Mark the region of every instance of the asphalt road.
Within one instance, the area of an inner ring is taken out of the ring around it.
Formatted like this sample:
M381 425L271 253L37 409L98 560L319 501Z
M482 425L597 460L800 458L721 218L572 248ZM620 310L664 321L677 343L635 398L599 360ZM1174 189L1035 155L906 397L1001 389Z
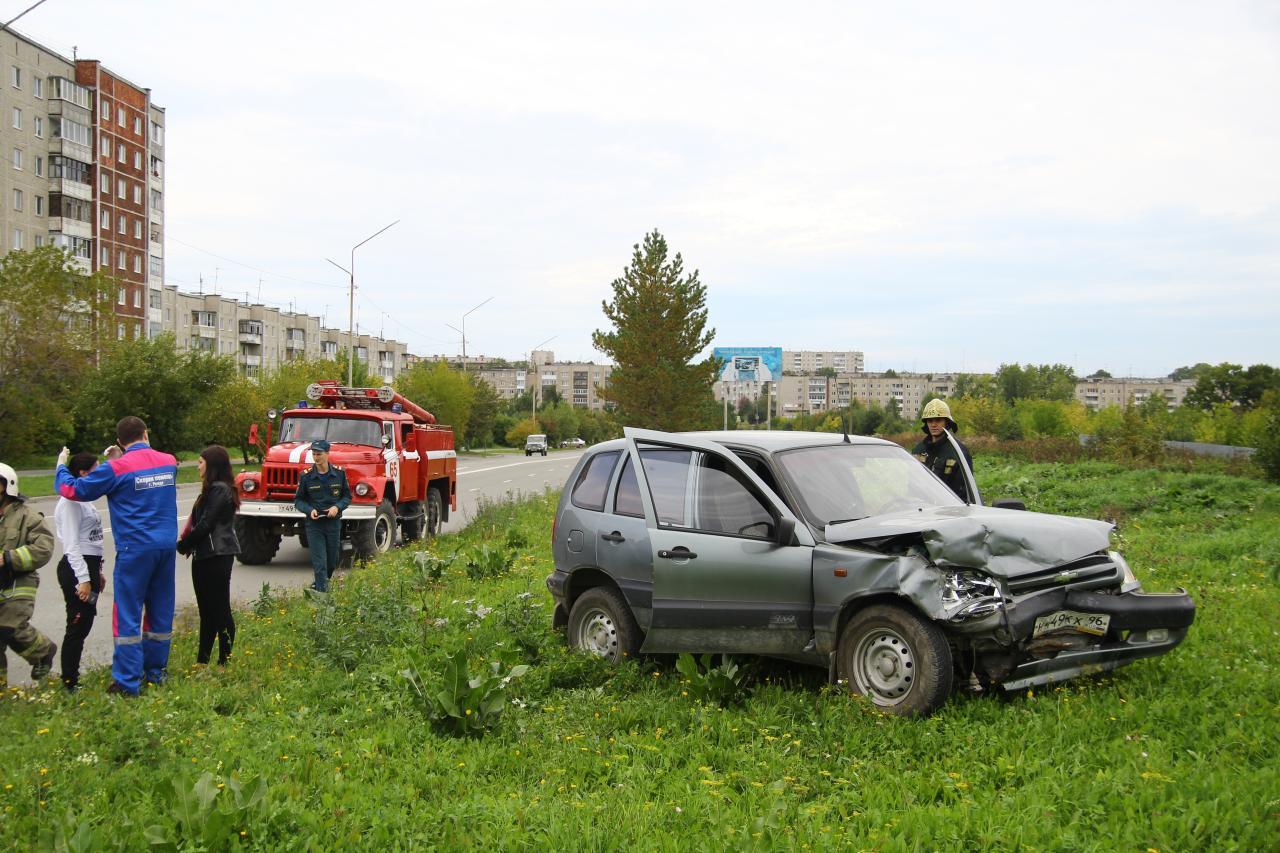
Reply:
M481 497L495 502L562 486L583 451L579 450L559 450L546 457L500 456L486 458L460 457L458 464L458 507L444 526L445 533L460 530L475 516ZM232 601L240 605L256 599L266 583L275 590L304 588L312 582L313 574L308 555L296 538L285 538L275 559L267 566L248 566L236 562L232 574ZM115 554L106 499L97 502L104 521L104 563L106 587L99 599L96 618L82 658L82 672L110 662L112 650L111 616L113 604L111 573ZM56 576L56 565L62 554L60 541L50 562L40 570L40 584L32 624L61 646L65 627L65 607ZM190 607L192 630L196 622L189 558L177 556L176 588L177 624L180 630L184 622L181 611ZM178 487L179 528L185 521L198 494L197 484ZM14 685L30 683L28 665L9 651L9 682ZM52 527L52 517L58 498L32 498L29 503L44 514ZM174 660L172 666L184 666L187 662ZM60 664L55 660L54 671L60 670Z

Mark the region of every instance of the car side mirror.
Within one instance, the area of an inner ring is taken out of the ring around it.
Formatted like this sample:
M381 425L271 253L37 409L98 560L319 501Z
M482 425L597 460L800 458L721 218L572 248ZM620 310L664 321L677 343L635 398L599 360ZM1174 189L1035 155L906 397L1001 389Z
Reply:
M787 546L792 544L794 539L795 523L794 519L788 518L780 518L777 523L775 530L774 543L780 546Z
M1026 511L1025 503L1021 500L1015 499L997 499L992 502L991 507L996 508L1009 509L1013 510Z

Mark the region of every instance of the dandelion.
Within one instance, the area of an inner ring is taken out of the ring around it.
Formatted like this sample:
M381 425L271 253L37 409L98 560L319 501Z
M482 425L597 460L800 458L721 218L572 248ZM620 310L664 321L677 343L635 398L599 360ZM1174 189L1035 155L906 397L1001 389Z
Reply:
M42 728L36 731L37 735L41 735L46 734L50 731L48 728Z

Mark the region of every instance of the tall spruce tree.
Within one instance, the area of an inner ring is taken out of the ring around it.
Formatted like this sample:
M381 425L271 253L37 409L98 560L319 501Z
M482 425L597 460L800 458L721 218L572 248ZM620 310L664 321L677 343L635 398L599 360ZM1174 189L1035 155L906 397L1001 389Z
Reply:
M601 305L614 330L593 332L593 345L616 365L602 396L617 406L622 424L669 431L705 427L707 407L718 366L714 357L693 361L714 339L714 329L707 329L706 288L699 282L697 271L685 276L680 254L669 260L667 242L656 229L635 246L631 265L612 284L614 299Z

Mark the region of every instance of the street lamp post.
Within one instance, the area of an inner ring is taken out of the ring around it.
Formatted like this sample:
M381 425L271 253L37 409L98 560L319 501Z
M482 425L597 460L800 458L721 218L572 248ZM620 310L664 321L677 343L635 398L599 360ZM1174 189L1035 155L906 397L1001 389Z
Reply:
M349 342L348 365L348 386L353 385L353 370L355 354L354 327L354 256L356 250L399 222L401 220L396 220L353 246L351 250L350 268L345 267L327 258L325 260L349 275Z
M446 323L445 325L457 332L461 335L462 347L462 357L464 372L467 372L465 322L467 316L477 310L484 305L493 300L494 297L490 297L463 314L461 322L461 329Z
M539 378L535 369L533 361L533 354L541 347L555 339L559 335L554 335L532 347L530 351L529 368L529 372L533 374L533 378L536 382ZM531 418L536 420L536 406L535 385L530 385L529 390L531 401Z

